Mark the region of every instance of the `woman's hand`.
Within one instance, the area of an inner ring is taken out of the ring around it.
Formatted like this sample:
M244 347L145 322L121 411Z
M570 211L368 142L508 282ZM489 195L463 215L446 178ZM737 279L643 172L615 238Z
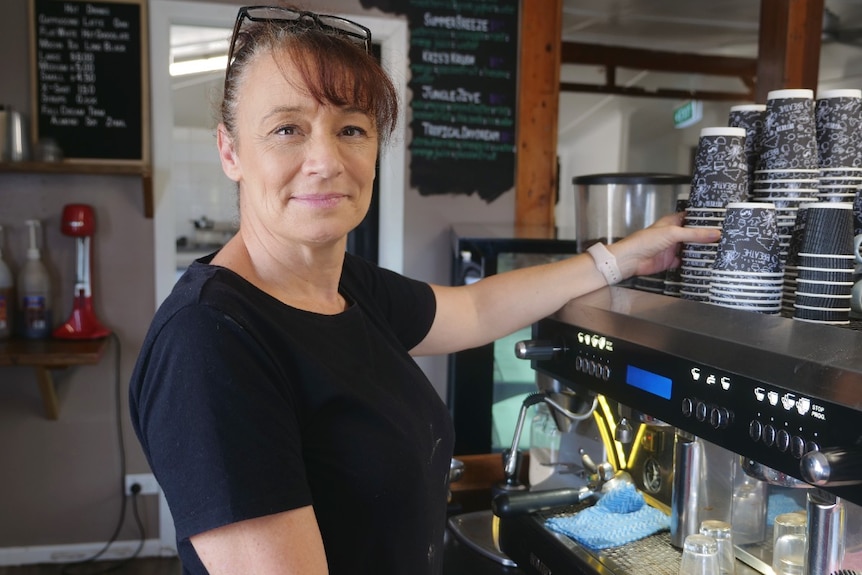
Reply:
M720 238L721 230L709 228L682 228L684 213L674 213L660 218L649 227L638 231L612 244L608 248L617 260L617 264L624 278L640 275L648 275L666 270L679 262L678 250L680 243L716 243Z

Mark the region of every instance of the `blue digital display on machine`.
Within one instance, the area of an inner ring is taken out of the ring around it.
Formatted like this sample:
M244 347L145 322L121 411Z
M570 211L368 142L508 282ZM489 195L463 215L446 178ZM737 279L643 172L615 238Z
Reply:
M666 377L629 365L626 371L626 383L632 386L665 399L671 399L672 384L672 380Z

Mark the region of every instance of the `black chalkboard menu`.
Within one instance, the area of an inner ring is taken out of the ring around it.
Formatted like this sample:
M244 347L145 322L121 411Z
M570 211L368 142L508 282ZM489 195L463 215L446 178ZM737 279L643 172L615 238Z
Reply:
M33 140L37 142L51 139L58 143L67 161L149 162L149 136L146 0L30 0Z
M424 195L454 193L468 194L477 193L489 203L514 186L518 40L518 0L474 0L467 2L445 2L438 0L407 0L406 12L410 26L411 118L411 185Z

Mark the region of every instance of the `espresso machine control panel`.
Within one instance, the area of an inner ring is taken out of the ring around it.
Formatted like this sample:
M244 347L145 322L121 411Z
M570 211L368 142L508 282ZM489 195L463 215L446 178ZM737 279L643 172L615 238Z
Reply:
M811 337L811 344L838 354L834 343L817 341L823 332L783 318L767 318L766 334L757 335L741 324L736 339L725 340L712 334L665 328L647 312L647 321L630 320L623 328L615 313L580 307L541 321L534 326L532 342L524 342L516 354L533 360L533 368L573 386L584 386L786 475L809 482L855 503L862 504L862 433L860 403L862 396L862 362L853 357L843 357L838 366L820 364L792 351L787 342ZM715 307L691 302L679 302L702 312L716 313ZM755 342L771 342L772 348L747 345L746 337ZM777 338L776 325L792 328L790 333ZM859 334L848 334L853 343ZM812 354L818 349L803 345ZM842 369L842 363L854 368Z

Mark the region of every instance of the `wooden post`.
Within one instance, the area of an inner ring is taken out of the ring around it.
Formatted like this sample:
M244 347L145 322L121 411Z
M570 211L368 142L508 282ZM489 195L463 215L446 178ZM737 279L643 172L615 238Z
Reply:
M769 91L787 88L806 88L816 91L818 79L824 4L824 0L761 0L757 77L755 94L757 103L765 103Z
M553 233L557 178L557 145L562 23L562 0L530 0L521 3L520 26L520 61L518 79L518 112L516 166L516 192L515 226L543 226Z

